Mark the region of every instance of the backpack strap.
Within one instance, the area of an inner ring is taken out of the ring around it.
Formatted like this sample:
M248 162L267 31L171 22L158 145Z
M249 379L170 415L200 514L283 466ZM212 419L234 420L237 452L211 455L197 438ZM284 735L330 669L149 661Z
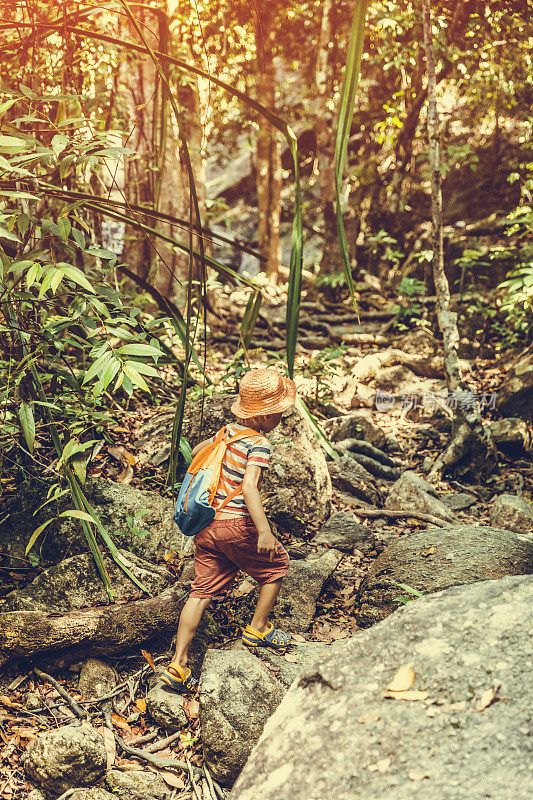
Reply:
M226 447L235 441L252 436L261 436L260 433L250 428L244 430L237 433L225 441ZM222 502L215 510L220 511L242 491L243 482L230 492ZM223 429L227 431L227 428Z

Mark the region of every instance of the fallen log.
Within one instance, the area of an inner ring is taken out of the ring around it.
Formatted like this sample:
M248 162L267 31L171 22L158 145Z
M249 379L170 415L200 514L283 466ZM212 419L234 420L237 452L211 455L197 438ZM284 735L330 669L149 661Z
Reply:
M26 657L49 651L66 651L71 648L88 647L93 655L120 651L138 645L159 634L172 633L176 630L180 612L188 595L185 590L170 587L155 597L136 601L71 611L63 614L53 614L35 611L16 611L0 613L0 668L13 658Z

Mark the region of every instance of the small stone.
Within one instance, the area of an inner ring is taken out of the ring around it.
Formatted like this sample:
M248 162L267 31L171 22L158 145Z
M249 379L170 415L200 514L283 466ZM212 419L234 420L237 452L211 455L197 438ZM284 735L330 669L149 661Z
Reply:
M514 495L504 494L494 499L490 513L491 524L497 527L506 529L518 533L533 534L533 505L530 501Z
M329 520L322 526L319 532L313 540L313 544L318 545L326 545L346 553L351 553L357 547L364 552L369 551L374 549L374 539L371 528L356 521L351 513L345 512L337 512L331 516Z
M477 497L468 493L460 492L458 493L452 493L444 495L441 499L446 507L453 511L463 510L469 508L477 502ZM503 525L498 527L504 527Z
M456 522L456 517L440 500L435 497L433 489L427 482L412 471L407 471L391 486L385 505L386 509L412 510L434 516L448 522Z
M27 777L33 782L38 784L48 795L55 797L72 787L73 782L90 785L99 780L105 773L107 760L104 739L90 724L76 725L72 724L50 731L39 733L33 743L24 760L24 767Z
M112 794L99 787L94 787L90 788L81 788L75 789L73 793L69 796L69 800L116 800L116 794Z
M79 677L78 688L83 697L90 698L97 698L108 694L114 689L117 684L117 676L115 670L104 661L97 659L88 659L82 666Z
M331 477L332 485L341 490L372 504L378 504L380 501L380 493L376 485L374 476L353 458L349 455L343 455L338 459L328 463L328 467Z
M183 707L186 698L178 693L174 690L162 683L157 683L146 696L146 701L147 709L155 722L171 731L176 731L180 730L188 724L188 719Z
M27 709L31 711L41 708L43 704L40 695L34 692L28 692L25 696L25 704Z
M155 773L146 771L124 771L112 769L106 773L106 785L110 790L115 798L118 796L121 800L167 800L170 796L171 792L162 778Z

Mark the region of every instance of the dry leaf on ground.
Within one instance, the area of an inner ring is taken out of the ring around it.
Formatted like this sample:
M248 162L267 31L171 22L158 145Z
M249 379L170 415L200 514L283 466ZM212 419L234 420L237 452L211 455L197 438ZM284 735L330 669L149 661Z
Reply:
M428 773L422 773L414 771L410 771L409 776L410 780L415 781L421 781L430 777Z
M427 699L430 693L426 691L410 690L412 691L401 691L397 692L389 691L382 693L383 698L388 699L392 699L408 701L418 701Z
M143 649L140 651L150 666L154 671L155 673L155 663L153 658L151 654L147 651Z
M284 658L287 662L294 663L298 663L298 659L295 655L291 654L285 654Z
M393 692L403 692L411 688L415 678L415 673L410 665L405 665L400 667L391 682L387 687L387 690Z
M489 706L496 700L498 699L497 697L501 684L498 683L486 690L472 701L475 709L476 710L481 712L482 711Z
M357 722L363 724L370 722L374 722L379 720L380 719L379 714L375 713L367 713L357 718Z
M370 771L384 773L388 771L390 767L391 761L390 757L385 758L373 764L368 765L367 769Z
M172 787L178 789L183 789L186 785L183 779L178 775L168 770L154 770L153 771L160 775L167 784Z

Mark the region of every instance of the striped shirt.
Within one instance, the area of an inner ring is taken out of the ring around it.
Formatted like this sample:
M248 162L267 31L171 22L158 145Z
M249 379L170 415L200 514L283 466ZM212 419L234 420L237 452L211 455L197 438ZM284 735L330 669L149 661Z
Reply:
M223 501L233 490L243 482L245 471L248 464L255 464L265 471L268 467L271 449L270 441L262 435L260 436L251 436L238 440L227 447L222 463L221 477L219 482L215 499L216 506ZM241 492L223 508L239 516L250 516ZM247 428L237 422L226 425L229 435L233 436ZM215 435L208 441L213 442Z

